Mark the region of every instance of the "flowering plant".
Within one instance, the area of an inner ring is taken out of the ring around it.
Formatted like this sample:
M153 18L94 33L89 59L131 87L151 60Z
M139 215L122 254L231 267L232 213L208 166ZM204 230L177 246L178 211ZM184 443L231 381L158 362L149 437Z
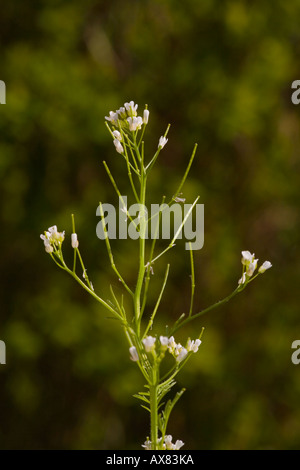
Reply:
M89 278L79 250L79 243L75 228L74 216L72 214L72 224L71 245L74 251L72 269L67 265L64 259L62 247L66 231L59 232L56 225L51 227L41 235L45 250L59 267L68 273L91 295L120 322L128 342L130 359L135 362L145 380L145 390L135 395L150 414L150 433L142 447L148 450L179 450L184 444L180 439L172 443L173 437L167 433L167 427L171 412L186 389L177 392L173 398L163 402L165 397L176 383L175 378L193 354L197 353L201 344L203 329L195 339L187 338L184 346L175 340L174 334L181 328L205 313L224 304L241 291L258 276L271 267L271 262L265 261L254 276L258 261L249 251L242 251L242 275L235 290L225 298L197 313L193 311L195 283L193 251L190 243L191 281L191 295L188 315L182 314L172 326L166 328L163 334L153 336L149 334L154 322L169 275L169 265L167 265L160 292L154 308L147 320L144 315L147 305L147 296L154 265L157 259L175 246L175 242L197 202L198 198L192 204L171 241L165 249L159 253L155 253L157 236L152 238L148 252L146 249L147 237L145 236L147 227L150 221L145 210L147 182L152 169L161 151L167 143L168 126L164 135L160 137L156 152L150 161L145 162L143 137L149 118L149 111L146 106L141 117L137 115L138 105L131 101L115 112L111 111L106 118L106 126L112 138L115 149L124 159L133 196L140 208L138 217L132 221L132 215L126 206L116 183L106 163L103 163L115 190L123 204L122 210L138 231L138 266L135 287L129 286L116 267L107 230L102 202L98 205L101 218L104 237L111 266L131 301L132 308L129 313L124 307L123 296L119 299L110 285L111 301L107 302L95 292L93 285ZM190 170L196 151L197 145L195 145L186 170L174 195L165 207L169 207L173 202L182 203L181 191ZM77 275L79 262L83 278ZM162 374L162 362L167 371ZM167 355L173 359L163 362Z

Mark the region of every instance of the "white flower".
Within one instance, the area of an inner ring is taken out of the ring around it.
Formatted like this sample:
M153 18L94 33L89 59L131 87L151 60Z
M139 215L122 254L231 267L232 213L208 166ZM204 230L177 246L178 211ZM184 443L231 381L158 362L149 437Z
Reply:
M173 336L172 335L169 339L168 346L169 351L171 354L174 353L175 349L177 345Z
M105 118L105 119L109 121L114 125L118 125L118 116L117 112L111 111L110 110L108 118L106 115Z
M53 252L53 248L51 244L50 243L49 239L43 234L41 234L40 237L44 242L45 251L48 253L52 253Z
M179 362L181 362L186 357L188 353L187 349L181 346L180 352L179 353L177 357L176 356L176 361Z
M49 228L48 227L48 232L50 234L49 238L51 243L62 243L62 242L64 239L65 235L65 231L61 232L59 232L57 231L57 227L56 225Z
M112 132L113 136L118 140L120 141L122 140L122 136L120 132L116 130Z
M186 348L188 352L191 351L195 353L197 352L199 347L201 343L201 341L200 339L192 340L189 339Z
M115 146L117 152L121 154L122 153L124 152L124 149L122 145L118 139L115 139L113 142Z
M155 346L156 337L148 336L141 341L143 342L146 352L151 352Z
M251 277L253 274L257 266L258 259L254 259L253 261L249 263L248 267L246 272L247 276Z
M146 124L148 123L149 117L149 110L147 109L145 109L143 113L143 123Z
M185 443L181 440L176 440L175 444L173 444L172 449L173 450L179 450L184 444Z
M49 228L48 229L45 233L40 235L40 238L43 240L44 244L45 250L48 254L53 252L53 245L58 245L62 243L65 237L65 231L61 232L57 232L57 227L56 225Z
M134 101L130 101L129 104L127 101L124 105L125 108L129 116L133 117L137 115L137 112L138 104L135 104Z
M255 255L250 253L249 251L242 251L242 259L241 261L243 265L249 265L249 263L253 262Z
M166 349L168 347L169 343L169 338L165 336L160 336L160 342L163 348Z
M129 348L130 355L130 359L135 362L139 361L139 358L138 353L136 347L133 346Z
M119 116L121 119L125 119L127 115L126 112L125 107L120 107L119 110L116 111L116 112Z
M172 450L172 445L173 447L172 440L172 435L166 435L164 439L164 443L165 445L167 450Z
M79 242L77 238L77 234L76 233L72 233L71 236L71 244L73 249L78 248L79 244Z
M129 117L128 116L127 121L129 125L129 130L131 131L135 131L140 129L143 123L143 121L141 117Z
M266 270L271 268L272 266L271 262L267 261L265 261L260 267L258 270L259 273L264 273Z
M165 146L168 141L168 139L163 136L161 136L159 140L158 148L162 148L161 149Z
M246 281L246 272L244 272L242 276L238 282L239 285L240 283L240 285L245 283Z
M184 445L183 441L180 440L176 440L175 444L172 443L172 435L166 435L164 439L164 448L167 450L178 450Z
M142 446L145 450L151 450L152 446L152 442L148 439L147 439Z

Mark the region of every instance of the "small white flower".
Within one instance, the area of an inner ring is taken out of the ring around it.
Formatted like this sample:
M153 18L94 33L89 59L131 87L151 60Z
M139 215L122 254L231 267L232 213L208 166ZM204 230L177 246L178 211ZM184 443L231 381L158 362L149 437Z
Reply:
M169 338L165 336L160 336L160 342L163 348L166 349L168 347L169 343Z
M161 136L159 140L158 148L162 148L161 149L165 146L168 141L168 139L166 137L162 136Z
M65 237L65 231L61 232L57 232L57 227L56 225L51 227L44 233L46 234L41 234L40 237L44 242L45 251L48 253L52 253L53 251L53 245L58 245L62 243Z
M248 266L246 274L247 274L247 276L251 277L253 274L257 266L258 259L254 259L256 260L251 261Z
M48 253L52 253L53 252L53 248L51 244L50 243L49 239L43 234L41 234L40 237L44 242L45 251ZM47 231L46 233L48 233Z
M49 237L51 243L62 243L65 237L65 231L61 232L59 232L57 231L57 227L56 225L49 228L47 234L50 234Z
M149 117L149 110L147 109L145 109L143 113L143 123L146 124L148 123Z
M152 446L152 442L148 439L147 439L142 446L145 450L151 450Z
M246 281L246 272L244 272L242 276L238 282L239 285L244 284Z
M172 435L166 435L164 439L164 443L166 447L166 450L172 450L172 445L173 447L172 440Z
M120 107L119 110L116 111L116 112L121 119L125 119L127 115L126 112L125 107Z
M129 117L128 116L127 121L129 125L129 130L131 131L135 131L140 129L143 123L143 121L141 117Z
M271 268L272 266L271 262L267 261L265 261L260 267L258 270L259 273L264 273L266 270Z
M139 361L139 358L138 353L136 347L133 346L129 348L130 355L130 359L135 362Z
M176 358L177 363L178 362L181 362L186 357L188 353L187 349L183 347L180 345L177 346L181 346L178 350L179 352ZM176 355L176 352L175 353Z
M122 136L120 132L116 130L112 132L113 136L118 140L120 141L122 140Z
M253 262L255 255L250 253L249 251L242 251L242 259L241 261L243 265L249 265L249 263Z
M76 233L72 233L71 236L71 244L73 249L78 248L79 244L79 242L77 238L77 234Z
M122 145L118 139L115 139L113 142L115 146L117 152L121 154L122 153L124 152L124 149Z
M118 116L117 112L111 111L110 110L108 118L106 115L105 118L105 119L111 122L112 124L117 126L118 124Z
M172 449L173 450L179 450L184 444L185 443L181 440L176 440L175 444L173 444Z
M200 339L192 340L189 339L186 348L188 352L191 351L195 353L197 352L199 347L201 343L201 341Z
M143 342L146 352L150 352L154 349L156 340L156 338L151 336L148 336L141 341Z
M171 354L175 352L175 349L177 345L173 336L172 335L169 339L168 346L169 351Z
M129 104L127 101L124 105L125 108L129 116L133 117L137 115L137 112L138 104L135 104L134 101L130 101Z

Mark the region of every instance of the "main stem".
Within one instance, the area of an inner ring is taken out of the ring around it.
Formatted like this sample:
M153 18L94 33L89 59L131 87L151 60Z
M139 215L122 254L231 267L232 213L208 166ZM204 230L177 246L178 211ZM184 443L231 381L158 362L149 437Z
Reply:
M152 450L157 450L158 444L157 446L158 432L158 406L157 391L158 387L159 379L157 372L158 371L154 368L152 371L153 375L153 381L151 385L150 386L150 414L151 434Z
M137 336L140 337L141 311L141 295L143 284L144 277L145 273L145 243L146 221L145 213L144 211L146 195L146 176L143 161L141 157L141 177L140 198L139 203L141 207L142 211L140 214L140 225L139 248L139 269L136 287L134 295L134 306Z

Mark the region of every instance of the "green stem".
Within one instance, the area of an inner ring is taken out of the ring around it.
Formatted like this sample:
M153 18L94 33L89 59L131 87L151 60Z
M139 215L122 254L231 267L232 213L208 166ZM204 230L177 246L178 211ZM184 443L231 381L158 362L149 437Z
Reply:
M157 396L158 382L156 375L156 371L157 370L153 369L153 375L154 383L150 385L150 416L151 432L152 450L157 450L158 444L157 445L158 435L158 400Z
M238 286L232 293L225 298L221 300L201 311L191 316L180 322L176 322L169 335L173 335L176 330L177 332L177 330L191 321L216 308L222 305L227 302L242 290L240 286Z
M140 225L139 248L139 268L137 282L135 291L134 296L134 306L136 325L136 332L139 338L140 334L141 312L141 295L143 284L145 272L145 239L146 227L147 223L145 219L145 214L144 212L140 214ZM143 160L141 158L141 179L140 198L139 202L142 207L146 206L145 205L146 193L146 177ZM136 153L140 156L138 148L135 140L135 147Z

